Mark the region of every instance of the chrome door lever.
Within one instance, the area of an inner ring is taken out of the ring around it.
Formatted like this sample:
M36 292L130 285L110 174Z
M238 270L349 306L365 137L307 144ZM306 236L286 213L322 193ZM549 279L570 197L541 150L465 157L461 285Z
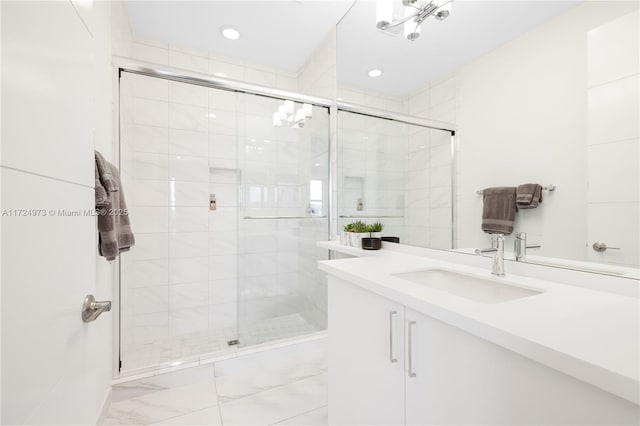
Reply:
M94 295L87 295L84 300L82 307L82 318L83 322L91 322L98 318L103 312L111 310L111 301L96 301Z
M597 252L604 252L608 249L613 250L620 250L620 248L612 247L607 246L607 244L602 242L594 242L592 246L593 250Z

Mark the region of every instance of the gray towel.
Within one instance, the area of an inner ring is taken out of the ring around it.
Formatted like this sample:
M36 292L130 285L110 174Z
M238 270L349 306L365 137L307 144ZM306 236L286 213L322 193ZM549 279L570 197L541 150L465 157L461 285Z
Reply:
M516 187L497 187L495 188L488 188L483 190L483 201L482 228L483 231L490 234L503 234L508 235L513 232L516 210Z
M100 181L98 169L96 162L95 173L95 202L96 208L103 207L108 207L110 204L110 200L106 190L102 184L101 179Z
M96 167L96 179L95 198L96 210L98 217L98 229L99 241L98 248L99 254L103 256L109 261L114 260L119 253L129 250L135 244L135 239L131 230L125 199L117 168L108 162L96 151L95 159Z
M113 212L115 223L115 228L118 245L119 252L128 251L135 243L135 239L131 229L128 209L127 206L124 195L124 191L120 179L118 170L114 165L109 164L114 178L119 189L116 194L113 194L115 203L113 204L117 204L116 211Z
M116 179L113 175L108 162L104 158L98 151L94 151L95 155L95 159L97 171L96 173L99 177L102 184L107 193L114 192L118 191L118 187Z
M542 186L538 184L524 184L518 186L516 192L516 204L519 209L532 209L537 207L542 200Z

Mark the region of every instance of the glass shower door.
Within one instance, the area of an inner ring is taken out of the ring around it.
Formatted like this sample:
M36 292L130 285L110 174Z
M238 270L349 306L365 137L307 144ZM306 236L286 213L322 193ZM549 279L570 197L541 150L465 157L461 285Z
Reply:
M238 171L237 166L237 93L142 75L123 72L120 82L120 168L137 245L120 257L120 349L121 373L130 373L146 369L177 365L234 350L227 342L237 340L237 306L236 273ZM211 193L217 195L216 210L212 209Z
M317 270L316 261L327 257L326 250L316 249L315 242L328 239L329 121L329 108L255 95L243 94L238 96L238 158L240 181L238 229L238 329L239 343L242 347L289 338L326 329L326 307L327 301L326 278Z

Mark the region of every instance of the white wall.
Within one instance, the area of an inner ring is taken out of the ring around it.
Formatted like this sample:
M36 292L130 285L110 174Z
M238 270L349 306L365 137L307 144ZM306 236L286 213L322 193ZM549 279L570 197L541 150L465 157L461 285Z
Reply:
M298 91L305 94L313 95L330 99L334 99L336 95L337 80L336 51L336 32L335 28L327 33L321 42L316 48L298 71Z
M588 162L588 240L586 257L594 261L640 266L640 125L640 74L640 14L636 11L592 30L588 33L588 135L586 143ZM592 249L592 244L597 241L620 250L609 249L604 252L597 252Z
M94 209L93 149L94 145L108 151L111 146L111 77L109 73L110 53L110 11L107 3L73 2L2 2L2 177L2 204L5 209L44 209L46 216L2 216L2 422L6 424L96 424L110 396L111 354L111 313L106 313L95 322L86 324L81 321L80 308L85 295L94 293L99 300L110 300L112 296L108 269L96 265L96 229L94 216L64 217L50 211Z
M437 120L456 122L458 126L458 200L458 232L457 247L480 247L488 245L488 236L480 231L482 198L476 194L477 190L492 186L507 186L530 182L557 185L557 190L553 194L543 193L543 202L538 209L519 211L515 230L529 233L529 242L543 244L540 254L565 258L584 259L587 236L587 156L584 148L587 135L587 35L589 31L639 7L635 2L587 2L462 67L452 76L433 83L409 100L409 112Z

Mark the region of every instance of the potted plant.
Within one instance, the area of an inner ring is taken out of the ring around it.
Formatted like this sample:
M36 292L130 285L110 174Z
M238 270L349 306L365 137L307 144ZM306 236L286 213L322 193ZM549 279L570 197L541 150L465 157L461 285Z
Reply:
M381 238L382 236L383 224L378 221L370 225L368 225L368 230L370 233L370 237L373 238Z
M362 238L369 237L368 225L361 221L357 221L352 224L353 225L351 235L351 242L353 247L362 248L362 244L361 242Z
M353 223L349 223L343 227L343 231L340 234L340 242L342 245L346 245L350 246L350 233L354 231L352 231L353 227Z

